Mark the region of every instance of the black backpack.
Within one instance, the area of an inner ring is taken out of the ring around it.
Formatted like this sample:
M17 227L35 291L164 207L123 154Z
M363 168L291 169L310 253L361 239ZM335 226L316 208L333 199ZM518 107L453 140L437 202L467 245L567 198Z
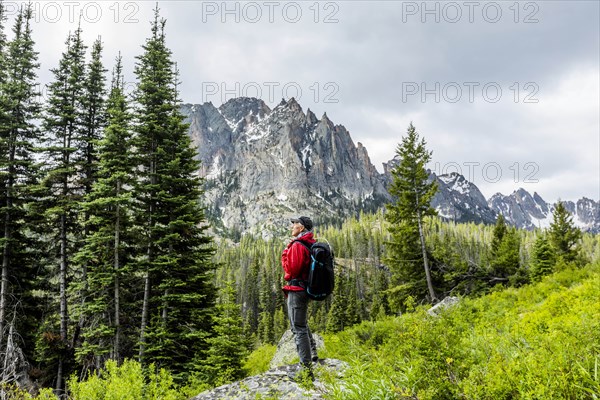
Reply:
M331 294L334 288L334 254L330 247L327 243L319 242L315 242L310 248L305 242L297 241L309 250L311 257L309 268L309 275L306 284L306 292L309 298L319 301L325 300L329 294Z

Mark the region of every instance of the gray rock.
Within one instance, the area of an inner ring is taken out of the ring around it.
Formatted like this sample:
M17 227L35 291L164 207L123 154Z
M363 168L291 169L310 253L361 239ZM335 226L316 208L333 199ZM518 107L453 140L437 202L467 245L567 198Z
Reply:
M497 215L496 212L489 207L485 198L476 185L469 181L459 174L455 172L438 176L434 173L430 173L430 179L435 180L438 186L438 190L431 202L431 206L436 209L441 217L457 222L470 222L494 224Z
M291 363L294 358L297 358L297 354L294 336L291 330L287 330L282 336L278 343L276 352L270 363L270 368L272 369ZM318 351L324 348L324 339L317 333L313 333L313 337Z
M210 103L199 105L182 104L181 111L190 126L189 134L199 151L199 158L202 162L200 174L207 179L204 200L208 216L226 229L241 229L245 232L254 232L257 228L267 230L286 228L292 215L309 214L318 222L320 217L329 222L336 220L341 221L361 210L378 208L391 199L383 184L380 175L372 164L366 150L361 144L355 145L345 127L335 124L325 115L319 120L310 110L305 114L295 99L283 101L271 111L261 100L250 98L236 98L216 108Z
M438 316L442 311L446 309L454 306L459 303L460 299L457 297L449 296L443 299L443 300L432 307L427 311L429 315L434 316Z
M346 363L342 361L333 359L326 359L319 362L315 367L315 376L314 387L309 389L305 388L293 381L290 377L298 372L300 365L296 364L277 367L266 372L231 384L221 386L211 390L201 393L190 400L213 400L232 399L253 400L257 398L266 398L289 399L297 400L304 399L323 399L326 393L326 389L319 379L320 374L326 372L335 374L342 378L344 370L348 367Z

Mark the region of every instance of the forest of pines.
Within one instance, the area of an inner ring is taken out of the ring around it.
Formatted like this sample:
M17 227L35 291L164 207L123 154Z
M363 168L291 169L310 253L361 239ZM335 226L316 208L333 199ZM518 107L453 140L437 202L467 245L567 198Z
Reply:
M226 238L212 238L202 205L203 181L198 175L199 164L179 108L177 68L166 43L165 23L156 9L148 37L135 61L136 88L131 96L125 95L122 56L117 54L111 69L102 64L103 46L100 38L88 47L79 26L68 35L45 100L41 100L37 78L39 67L31 26L32 5L20 9L9 36L5 31L6 18L0 1L0 241L2 263L0 293L0 356L2 393L30 384L25 389L51 388L57 396L68 394L68 385L134 360L145 369L167 369L177 384L193 381L207 387L243 378L245 357L260 345L276 343L289 325L285 312L280 257L286 238L279 233L269 240L244 235L237 244ZM310 327L317 332L340 332L359 323L412 312L418 305L435 303L447 296L480 296L502 287L526 285L558 270L578 268L598 257L597 238L580 232L560 202L555 209L553 225L546 231L525 232L507 226L500 215L495 227L441 221L428 204L436 188L428 182L424 167L432 156L412 124L396 151L402 161L392 172L394 180L390 192L396 201L375 215L362 214L340 226L317 226L316 237L330 243L336 255L336 289L327 301L310 303Z

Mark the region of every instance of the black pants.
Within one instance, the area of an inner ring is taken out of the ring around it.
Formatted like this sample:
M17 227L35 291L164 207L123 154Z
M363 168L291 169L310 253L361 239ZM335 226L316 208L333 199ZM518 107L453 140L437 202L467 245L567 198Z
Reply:
M305 291L289 291L287 297L287 307L291 328L294 335L297 350L301 363L308 364L311 362L313 356L317 357L316 345L311 332L308 326L308 297Z

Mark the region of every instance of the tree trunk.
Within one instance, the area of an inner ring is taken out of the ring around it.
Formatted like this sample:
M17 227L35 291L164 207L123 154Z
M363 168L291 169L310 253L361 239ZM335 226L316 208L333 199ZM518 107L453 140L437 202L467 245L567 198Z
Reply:
M430 296L431 296L432 303L435 303L437 300L433 286L432 282L431 277L426 250L424 235L422 226L422 222L420 212L417 215L417 219L422 252L426 277L427 284Z
M66 346L67 340L68 314L67 305L66 280L67 280L67 245L66 222L66 215L64 212L60 218L60 239L61 243L60 254L60 271L59 275L60 299L60 336L62 344ZM62 389L64 354L59 354L58 368L56 382L56 393L60 395L62 391Z
M140 343L139 356L138 361L141 363L143 359L145 351L145 329L147 325L149 304L150 292L150 280L149 271L147 271L144 279L145 281L144 295L142 309L142 317L140 333Z
M147 258L148 264L145 279L144 295L142 309L142 317L140 333L140 338L139 361L141 363L143 359L145 351L145 330L147 326L149 309L150 295L150 268L153 256L152 251L152 230L153 224L154 202L154 197L151 193L150 198L148 225L148 231ZM152 187L156 182L155 172L156 168L155 161L152 159L150 166L151 181Z
M8 252L10 237L9 225L10 221L9 207L8 205L9 201L7 196L7 210L5 214L4 245L1 277L0 302L0 349L2 345L2 340L4 337L4 322L6 318L8 283Z
M120 268L119 252L120 244L120 208L118 203L116 209L115 235L114 242L114 305L114 316L115 332L113 353L113 357L119 364L120 350L120 278L119 280ZM117 200L120 193L120 180L117 183Z
M14 183L14 177L16 173L14 163L16 148L12 143L16 143L16 138L13 131L11 135L11 141L9 155L9 175L6 184L6 206L4 226L4 240L0 290L0 349L2 345L2 339L4 336L4 332L6 316L8 291L9 250L11 235L10 225L11 223L11 217L10 212L12 208L12 191Z

